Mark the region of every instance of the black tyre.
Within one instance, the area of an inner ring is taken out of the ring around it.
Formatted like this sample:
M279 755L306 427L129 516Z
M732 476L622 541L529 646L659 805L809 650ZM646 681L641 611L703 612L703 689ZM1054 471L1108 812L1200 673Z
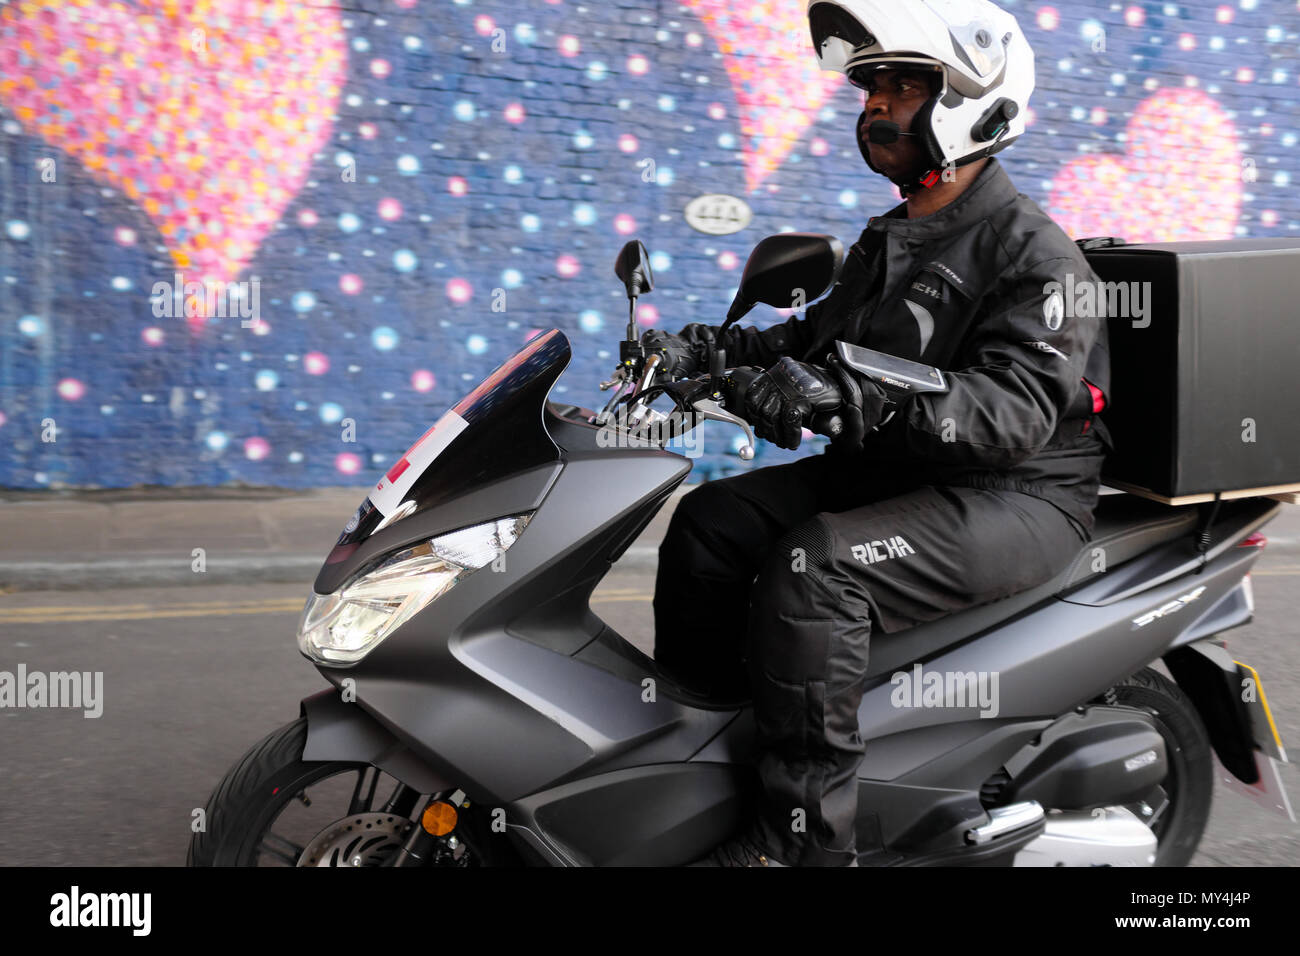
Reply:
M193 835L186 860L189 866L240 866L295 865L313 840L334 825L339 831L356 829L356 838L333 840L333 862L325 861L311 865L378 865L397 850L402 836L412 824L409 817L419 795L365 763L307 762L301 760L307 736L307 720L297 719L269 735L247 753L216 787L205 809L205 830ZM384 803L376 807L376 797L392 793Z
M1193 857L1209 819L1213 790L1213 754L1208 734L1196 709L1175 683L1151 668L1145 668L1115 686L1101 699L1110 704L1137 708L1149 714L1165 741L1169 770L1165 780L1143 801L1129 806L1152 830L1159 840L1155 866L1186 866Z

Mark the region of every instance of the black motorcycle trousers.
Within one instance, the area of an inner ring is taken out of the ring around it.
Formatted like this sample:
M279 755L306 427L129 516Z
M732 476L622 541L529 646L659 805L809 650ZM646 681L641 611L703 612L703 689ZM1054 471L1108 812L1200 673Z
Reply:
M1061 510L1039 498L1019 492L911 484L904 478L872 473L868 461L824 454L705 483L681 498L661 545L655 596L656 660L668 675L692 688L718 696L752 696L764 798L758 821L768 854L786 865L847 865L856 853L857 769L865 749L859 729L858 710L866 684L869 640L873 630L886 635L1037 586L1064 570L1086 541L1081 530Z

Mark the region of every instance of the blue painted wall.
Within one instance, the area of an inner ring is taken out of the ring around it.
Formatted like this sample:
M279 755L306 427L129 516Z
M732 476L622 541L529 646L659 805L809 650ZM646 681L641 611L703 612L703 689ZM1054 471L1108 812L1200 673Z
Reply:
M194 42L187 53L144 45L146 14L128 5L23 1L0 13L0 486L20 488L248 484L299 487L372 482L442 413L539 328L562 328L575 356L554 397L592 406L617 354L627 303L611 268L620 245L639 237L653 253L657 282L642 319L665 328L722 320L749 250L761 236L783 230L831 232L851 242L870 217L895 204L893 188L862 165L852 134L861 95L841 80L818 102L809 92L825 81L797 29L773 51L780 24L802 24L802 2L753 4L741 25L723 2L511 3L365 0L344 11L269 2L248 18L239 2L188 5L170 26ZM1010 3L1037 54L1038 78L1029 133L1002 156L1015 182L1075 234L1126 234L1130 239L1295 234L1300 208L1295 189L1299 16L1295 3ZM245 329L237 317L157 315L156 286L182 272L257 283L261 321ZM742 233L714 238L690 229L681 213L691 198L714 191L744 197L755 216ZM747 465L734 455L731 430L710 424L698 478L790 459L769 446ZM281 101L238 99L260 77ZM117 85L138 91L110 104L103 91ZM762 325L782 317L761 306L750 319Z

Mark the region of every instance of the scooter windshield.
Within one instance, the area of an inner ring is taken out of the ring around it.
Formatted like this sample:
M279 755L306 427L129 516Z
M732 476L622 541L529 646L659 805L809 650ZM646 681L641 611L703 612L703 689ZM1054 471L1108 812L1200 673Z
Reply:
M548 393L571 359L571 347L563 332L553 328L534 337L436 422L382 477L348 523L326 563L332 563L352 553L358 544L384 525L452 499L480 485L560 459L561 453L545 428L543 416Z

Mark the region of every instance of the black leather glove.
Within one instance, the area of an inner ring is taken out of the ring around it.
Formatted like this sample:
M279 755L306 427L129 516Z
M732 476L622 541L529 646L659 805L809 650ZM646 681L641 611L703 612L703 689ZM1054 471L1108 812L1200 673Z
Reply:
M707 360L707 344L699 341L695 341L657 329L651 329L641 335L641 344L648 354L658 352L662 358L664 371L676 378L686 378L694 376L706 370Z
M841 393L843 404L838 413L842 422L842 429L839 435L832 439L834 444L849 447L860 447L867 431L879 424L891 399L887 392L878 384L872 380L856 373L841 362L834 352L827 355L829 371Z
M817 413L836 409L843 403L843 399L834 375L824 369L796 361L786 355L756 379L749 387L745 395L745 416L753 427L757 436L773 442L782 448L797 449L802 439L802 427Z

